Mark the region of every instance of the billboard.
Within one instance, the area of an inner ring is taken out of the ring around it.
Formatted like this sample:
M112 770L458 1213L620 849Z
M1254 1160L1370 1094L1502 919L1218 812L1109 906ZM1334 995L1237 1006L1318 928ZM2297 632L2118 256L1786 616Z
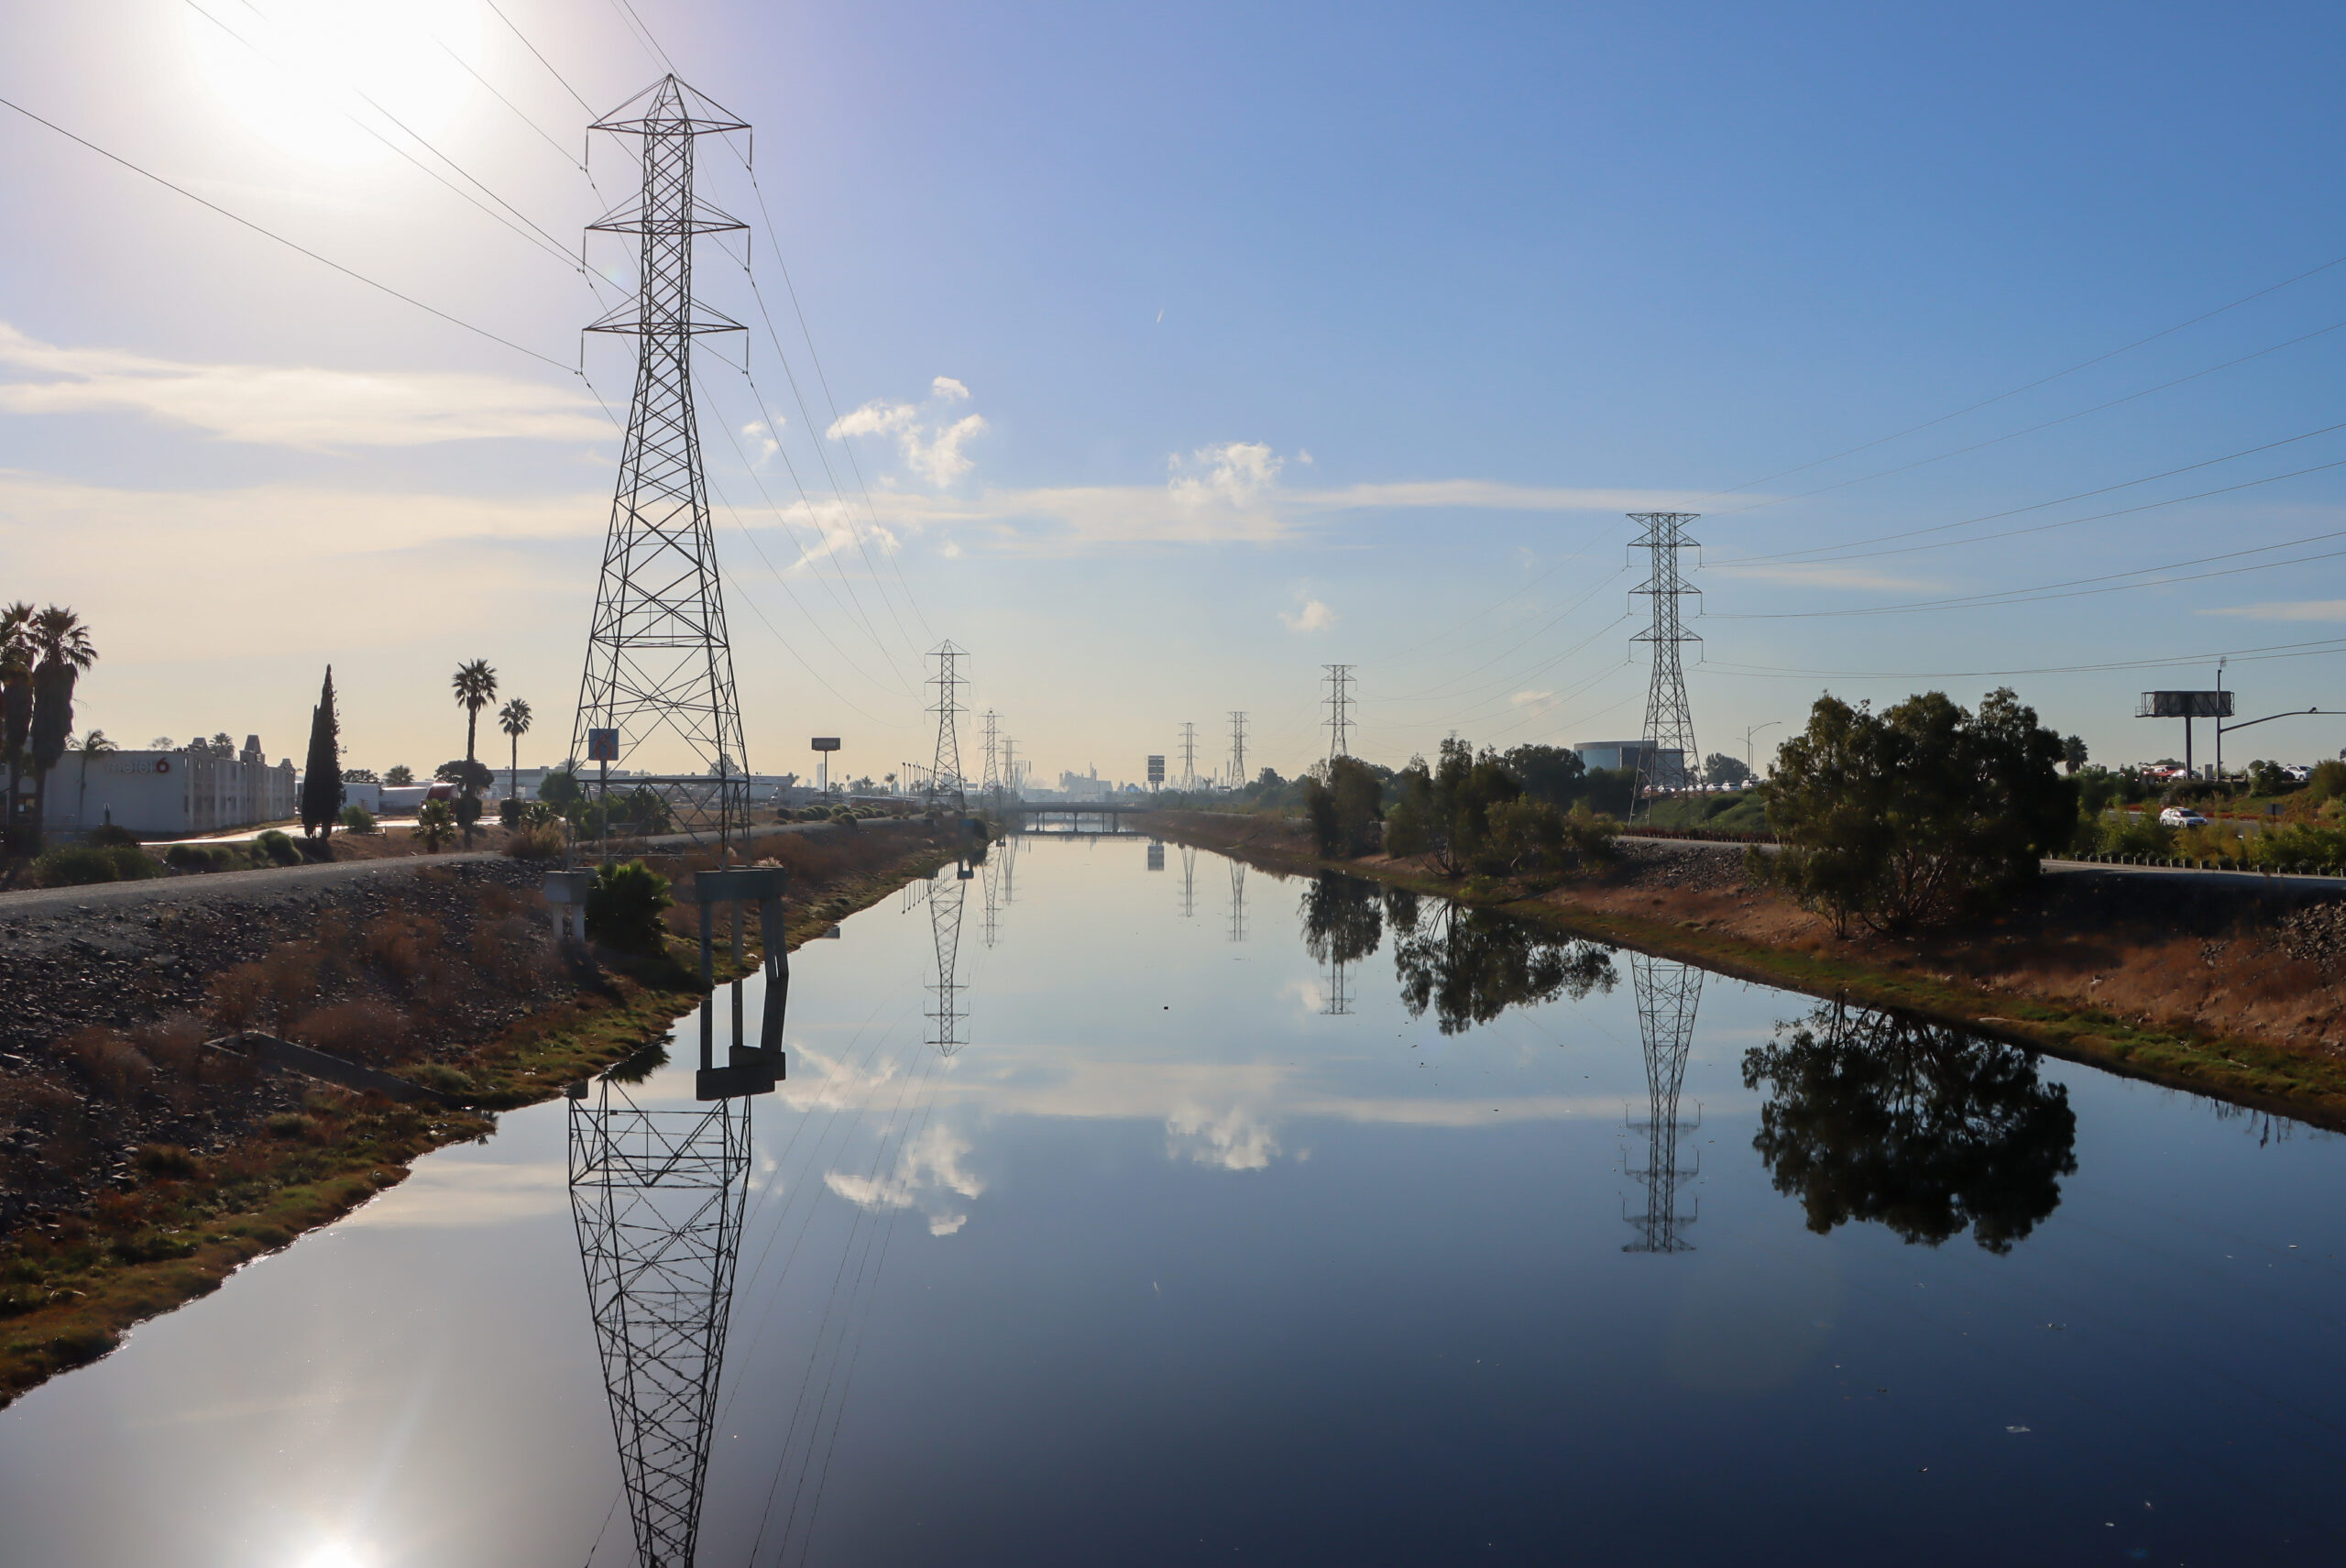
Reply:
M1147 782L1153 785L1162 785L1166 776L1165 757L1160 754L1151 754L1146 757L1146 773Z
M810 740L810 748L818 752L836 752L841 749L840 740L837 737L815 737Z
M2176 690L2142 693L2136 717L2200 718L2231 717L2234 714L2233 703L2234 692L2221 690Z

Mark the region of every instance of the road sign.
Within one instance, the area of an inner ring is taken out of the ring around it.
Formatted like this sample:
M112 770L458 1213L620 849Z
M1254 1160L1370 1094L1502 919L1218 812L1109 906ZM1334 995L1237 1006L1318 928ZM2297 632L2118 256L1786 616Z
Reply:
M591 762L607 762L618 761L619 756L619 731L615 729L589 729L587 732L587 760Z

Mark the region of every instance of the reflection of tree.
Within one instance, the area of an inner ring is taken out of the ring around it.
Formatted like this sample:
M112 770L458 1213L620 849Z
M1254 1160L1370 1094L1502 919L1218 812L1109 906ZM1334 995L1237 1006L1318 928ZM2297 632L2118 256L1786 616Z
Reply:
M1322 963L1349 964L1374 955L1383 935L1383 918L1375 890L1368 883L1336 873L1322 872L1307 891L1301 905L1306 949L1314 960Z
M1489 1023L1510 1006L1540 1003L1563 995L1576 1001L1595 991L1610 992L1617 979L1609 950L1584 941L1548 939L1527 924L1499 913L1444 904L1431 920L1420 921L1412 908L1406 921L1394 910L1397 931L1407 932L1398 939L1394 956L1404 1005L1414 1019L1432 1006L1443 1035L1463 1033L1474 1025Z
M1804 1023L1780 1026L1778 1042L1747 1052L1742 1069L1746 1087L1771 1091L1754 1145L1770 1168L1778 1191L1801 1197L1810 1229L1821 1234L1853 1219L1880 1222L1908 1241L1937 1245L1969 1227L1981 1248L2005 1253L2058 1206L2060 1177L2075 1173L2074 1117L2064 1086L2041 1082L2034 1055L2002 1043L1908 1019L1833 1004L1822 1006Z

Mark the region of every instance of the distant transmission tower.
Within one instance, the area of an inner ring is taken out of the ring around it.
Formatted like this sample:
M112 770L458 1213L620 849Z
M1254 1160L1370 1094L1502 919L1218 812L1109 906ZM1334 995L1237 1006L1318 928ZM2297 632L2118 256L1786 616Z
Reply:
M1245 768L1245 726L1246 713L1243 710L1232 710L1229 715L1232 728L1231 776L1231 787L1234 789L1243 788L1247 782Z
M926 683L938 687L938 702L929 709L937 718L936 751L927 787L931 798L950 794L957 806L965 806L965 780L962 773L958 731L958 717L968 710L960 703L959 689L965 683L958 673L958 660L968 655L948 640L928 655L937 661L937 674Z
M1681 599L1700 593L1686 584L1678 553L1697 543L1685 536L1683 528L1700 514L1671 512L1628 513L1645 531L1634 543L1650 553L1650 573L1647 582L1632 592L1650 597L1652 627L1633 640L1653 644L1650 681L1632 817L1649 816L1653 794L1686 788L1699 762L1681 657L1681 645L1703 641L1683 626Z
M1624 1251L1665 1253L1693 1250L1681 1233L1695 1217L1692 1199L1685 1200L1682 1215L1681 1189L1699 1173L1696 1168L1680 1165L1679 1138L1700 1124L1680 1121L1678 1108L1705 971L1695 967L1633 953L1629 955L1649 1087L1649 1111L1644 1122L1629 1122L1630 1130L1647 1135L1644 1166L1630 1165L1628 1174L1645 1189L1645 1212L1626 1218L1638 1234Z
M641 185L638 198L589 225L590 230L640 236L638 295L593 323L587 331L637 335L638 365L574 728L571 756L600 764L633 763L629 787L649 786L665 799L680 828L716 835L725 847L746 827L748 767L692 397L691 343L697 334L742 330L739 324L695 302L690 290L694 236L746 226L695 197L695 138L747 126L669 75L594 125L594 129L641 137Z
M1003 786L999 755L998 714L991 707L983 715L983 773L981 787L982 792L990 797L999 794Z
M1352 665L1332 663L1322 666L1328 673L1330 718L1327 722L1331 739L1330 742L1329 760L1350 755Z
M1021 765L1015 761L1014 738L1004 736L1002 740L1002 764L1003 787L1012 797L1017 797L1021 792L1019 770Z
M1185 721L1181 727L1182 784L1183 790L1194 790L1197 783L1196 767L1196 727L1194 722Z

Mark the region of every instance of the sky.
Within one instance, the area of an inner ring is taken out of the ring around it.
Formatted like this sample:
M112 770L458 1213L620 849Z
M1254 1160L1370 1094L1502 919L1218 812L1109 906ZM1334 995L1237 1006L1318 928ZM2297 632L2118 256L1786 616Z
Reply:
M985 710L1034 769L1135 779L1194 722L1200 773L1228 765L1231 712L1245 712L1247 765L1293 773L1327 752L1324 665L1354 666L1354 752L1395 764L1453 734L1497 747L1639 735L1649 684L1629 510L1694 511L1687 679L1700 750L1765 758L1823 692L1880 703L1937 688L1968 704L2004 684L2105 762L2178 754L2179 724L2132 718L2142 690L2226 685L2246 717L2346 703L2346 238L2338 80L2346 19L2330 7L824 5L662 0L91 0L0 10L0 184L14 217L0 250L0 598L71 605L97 641L80 717L125 745L225 730L298 758L323 667L333 665L350 763L428 769L464 747L449 674L481 657L535 710L524 766L566 755L632 373L632 341L580 330L634 287L629 241L584 228L630 192L632 144L584 127L671 70L754 130L701 142L699 191L749 227L699 241L696 293L750 330L700 339L697 410L751 766L811 772L810 736L841 736L840 768L876 776L932 755L931 647L967 649L962 766L975 775ZM2300 717L2231 738L2225 756L2312 761L2346 748L2346 718Z

